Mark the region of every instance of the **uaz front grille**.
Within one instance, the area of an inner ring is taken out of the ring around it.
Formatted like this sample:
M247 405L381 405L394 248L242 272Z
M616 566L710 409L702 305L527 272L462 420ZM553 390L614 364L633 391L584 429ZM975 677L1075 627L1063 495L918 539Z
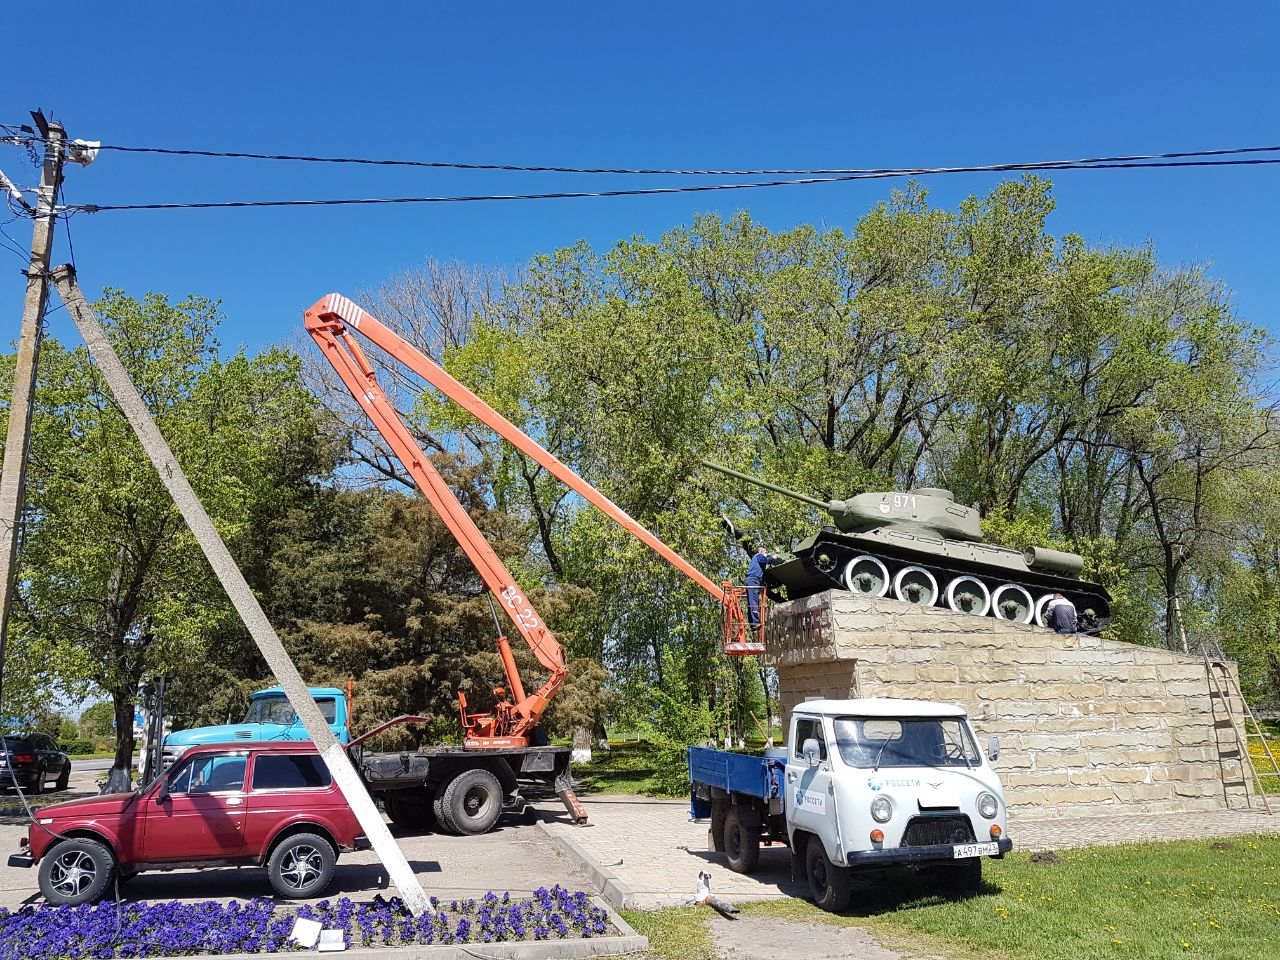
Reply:
M975 838L972 826L967 816L961 815L946 815L944 816L916 816L909 820L903 834L900 846L924 846L942 844L975 843Z

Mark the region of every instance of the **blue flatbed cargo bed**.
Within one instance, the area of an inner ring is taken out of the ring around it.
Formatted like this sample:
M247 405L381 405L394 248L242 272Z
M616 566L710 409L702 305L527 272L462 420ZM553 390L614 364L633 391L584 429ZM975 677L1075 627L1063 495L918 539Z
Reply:
M700 783L732 793L747 795L768 801L782 797L785 767L783 759L762 757L703 747L688 747L688 759L691 779L695 784Z

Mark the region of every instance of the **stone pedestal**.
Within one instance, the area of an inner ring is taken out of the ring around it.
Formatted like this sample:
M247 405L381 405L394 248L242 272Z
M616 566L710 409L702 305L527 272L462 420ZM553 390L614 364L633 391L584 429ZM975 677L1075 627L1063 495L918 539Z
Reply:
M1081 635L1059 635L1049 630L835 590L768 608L766 663L777 668L784 719L799 702L813 698L896 697L954 702L967 710L984 747L987 736L999 735L1002 752L997 764L1011 809L1038 816L1184 811L1246 807L1249 798L1224 705L1217 704L1216 723L1203 661L1198 657ZM1231 709L1238 719L1242 711L1238 700Z

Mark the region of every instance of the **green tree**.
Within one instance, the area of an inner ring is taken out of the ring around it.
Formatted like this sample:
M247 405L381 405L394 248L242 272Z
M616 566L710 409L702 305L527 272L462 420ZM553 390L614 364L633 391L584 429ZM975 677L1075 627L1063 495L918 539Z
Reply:
M90 739L113 739L115 735L114 722L114 705L106 700L87 707L81 714L79 719L80 735Z
M55 665L59 685L82 690L91 684L112 696L117 735L114 779L127 774L133 751L133 714L140 683L151 677L198 666L215 631L229 623L231 609L131 431L83 349L68 350L51 341L43 349L32 445L29 502L34 519L27 532L20 576L25 655ZM307 464L299 458L314 427L311 398L299 384L296 358L278 349L251 358L242 351L223 361L217 353L218 304L195 296L173 305L159 293L136 300L110 289L96 306L109 336L148 407L225 538L236 548L253 536L251 521L265 503L281 498Z

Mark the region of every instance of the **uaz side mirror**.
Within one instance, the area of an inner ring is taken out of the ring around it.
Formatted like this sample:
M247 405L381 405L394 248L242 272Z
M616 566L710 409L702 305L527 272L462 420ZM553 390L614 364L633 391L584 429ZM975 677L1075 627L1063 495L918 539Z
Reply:
M161 783L154 797L154 802L161 805L169 799L169 782L166 780Z
M805 740L802 746L802 754L811 769L815 767L820 763L820 746L816 739L811 738Z
M993 762L998 759L1000 751L999 737L993 736L989 740L987 746L987 756L989 760Z

